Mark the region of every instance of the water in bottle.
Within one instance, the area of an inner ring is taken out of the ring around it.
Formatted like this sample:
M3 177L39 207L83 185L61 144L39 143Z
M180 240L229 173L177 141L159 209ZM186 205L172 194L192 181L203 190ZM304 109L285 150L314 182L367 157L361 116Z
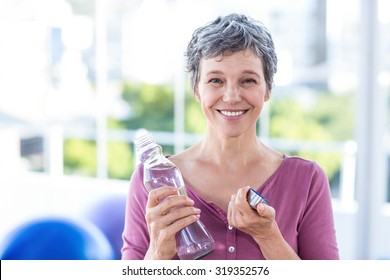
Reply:
M142 131L137 135L135 143L138 155L140 160L144 165L144 185L149 192L153 189L165 186L173 186L177 188L179 195L187 195L187 193L181 173L174 163L169 160L163 155L161 146L157 145L151 134L146 131ZM199 220L195 222L179 231L176 235L176 247L177 253L180 259L185 260L199 259L214 250L214 240L203 224Z

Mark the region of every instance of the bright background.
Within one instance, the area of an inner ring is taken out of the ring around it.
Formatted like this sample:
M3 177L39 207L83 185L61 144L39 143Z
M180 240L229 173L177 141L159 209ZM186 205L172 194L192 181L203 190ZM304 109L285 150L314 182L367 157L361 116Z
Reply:
M128 183L135 164L132 140L137 129L146 128L152 131L166 154L178 152L197 141L204 130L204 120L189 87L188 77L184 70L184 51L194 29L218 16L234 12L244 13L265 23L272 33L279 59L278 71L270 101L265 108L259 121L258 132L260 139L275 149L317 161L325 169L330 181L340 255L344 259L390 259L390 178L390 102L390 31L389 0L299 0L295 1L227 0L1 0L0 7L0 248L15 227L37 218L62 217L93 224L104 233L117 252L119 247Z

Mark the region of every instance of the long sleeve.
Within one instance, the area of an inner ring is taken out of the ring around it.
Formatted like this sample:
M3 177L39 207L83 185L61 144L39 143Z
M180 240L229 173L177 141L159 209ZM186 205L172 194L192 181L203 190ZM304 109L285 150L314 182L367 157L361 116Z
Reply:
M302 259L339 259L339 256L336 239L331 201L330 187L326 176L323 172L317 165L313 165L313 172L310 177L310 189L307 197L305 210L298 226L298 242L299 246L298 253Z
M322 260L329 259L339 259L333 216L329 183L327 178L323 170L316 163L296 157L288 157L281 168L270 179L261 190L265 197L269 198L271 206L276 209L276 220L283 236L290 245L302 259Z
M130 180L130 183L126 207L124 231L122 236L123 240L122 255L122 259L131 260L136 260L143 259L148 248L149 240L149 234L145 218L145 211L148 195L148 194L143 184L143 169L141 163L135 170Z

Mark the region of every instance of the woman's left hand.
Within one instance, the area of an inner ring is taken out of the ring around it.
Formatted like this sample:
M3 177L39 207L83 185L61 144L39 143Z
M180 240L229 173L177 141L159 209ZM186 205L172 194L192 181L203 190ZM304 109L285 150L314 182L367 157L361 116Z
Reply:
M228 221L229 225L246 233L250 235L256 239L265 239L274 233L274 229L275 223L275 209L272 207L263 203L258 203L256 211L251 207L247 200L247 195L250 187L243 187L238 190L237 193L232 195L229 203L228 212Z
M229 203L228 212L228 221L229 225L252 236L261 249L263 256L267 259L300 259L297 254L285 240L282 235L275 220L275 209L267 204L259 203L256 210L252 209L247 200L247 194L249 190L249 187L243 187L238 190L236 194L232 195Z

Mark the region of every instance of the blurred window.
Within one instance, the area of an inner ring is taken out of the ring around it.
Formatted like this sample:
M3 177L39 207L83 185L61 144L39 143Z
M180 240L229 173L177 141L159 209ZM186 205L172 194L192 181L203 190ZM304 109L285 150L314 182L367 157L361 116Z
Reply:
M45 0L41 1L25 0L16 1L6 0L1 2L0 47L0 121L14 128L16 121L21 141L23 169L48 172L55 170L69 174L115 178L127 180L133 171L135 162L132 142L136 129L143 127L153 131L167 153L175 153L196 142L204 131L205 123L201 110L192 94L184 67L184 51L194 29L221 14L239 11L264 22L273 35L279 60L278 71L272 96L259 121L259 137L275 149L317 161L324 169L330 180L332 195L336 198L354 200L356 154L355 129L359 58L359 0L300 0L289 6L283 0L271 1L246 0L240 1L219 1L117 0ZM385 43L383 72L380 76L380 81L389 93L390 39L388 9L380 8L381 35ZM389 116L387 122L387 136L390 132ZM380 0L380 6L388 5L386 0Z

